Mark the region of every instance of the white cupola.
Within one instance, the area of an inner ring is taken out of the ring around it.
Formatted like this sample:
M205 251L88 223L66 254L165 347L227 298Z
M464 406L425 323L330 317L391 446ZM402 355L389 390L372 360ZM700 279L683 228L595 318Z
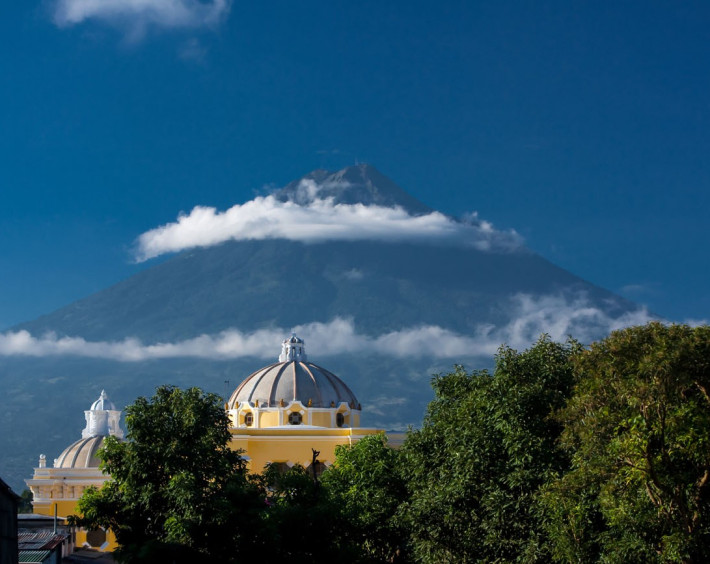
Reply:
M114 436L120 439L124 438L124 433L120 426L120 421L121 411L117 410L115 405L109 399L105 391L103 389L100 396L91 406L89 410L85 411L86 426L82 433L82 438L86 438L98 436Z
M282 342L282 351L279 357L279 362L298 361L307 362L307 357L305 350L304 341L292 333L292 336Z

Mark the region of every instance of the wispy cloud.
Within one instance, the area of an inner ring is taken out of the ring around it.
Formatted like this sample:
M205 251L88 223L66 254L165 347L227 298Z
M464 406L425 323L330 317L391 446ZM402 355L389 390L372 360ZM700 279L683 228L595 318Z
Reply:
M503 342L520 350L530 345L544 332L556 340L563 340L570 334L586 344L618 328L646 323L652 318L644 308L614 318L591 304L585 296L546 296L537 298L522 294L511 298L510 322L502 326L481 325L467 336L436 325L425 325L405 328L377 336L366 335L358 332L352 319L336 318L329 322L314 322L291 328L307 340L307 346L314 359L338 354L371 352L398 358L413 357L453 359L492 356ZM215 335L203 335L192 339L171 343L145 344L136 339L91 342L79 337L59 337L51 333L37 338L26 331L0 333L0 356L74 356L109 359L127 362L169 358L188 357L220 360L246 357L275 358L279 352L279 343L289 332L285 327L245 332L234 329Z
M317 198L319 187L309 180L310 184L304 185L301 201L281 201L272 195L259 197L221 212L212 207L197 206L188 214L180 215L176 221L145 232L136 241L136 260L140 262L164 254L196 247L208 247L232 240L287 239L309 243L338 241L376 240L386 242L417 241L439 244L469 245L483 251L506 252L520 248L521 238L513 231L505 232L497 230L488 222L479 220L474 213L459 222L438 212L422 215L411 215L401 207L368 206L361 204L336 204L332 198Z
M178 51L178 56L182 59L194 63L201 63L205 60L207 53L207 48L196 38L191 38L183 44Z
M659 295L660 291L659 285L656 283L651 282L647 283L635 283L624 285L616 291L621 295L629 298L630 299L638 299L647 296Z
M357 268L353 268L344 272L343 272L342 276L346 279L352 281L358 281L364 279L364 274L362 270Z
M191 29L215 26L228 15L231 5L231 0L213 0L209 1L191 0L57 0L54 10L54 22L61 27L67 27L87 21L95 21L126 29L135 38L142 36L149 27L172 29Z

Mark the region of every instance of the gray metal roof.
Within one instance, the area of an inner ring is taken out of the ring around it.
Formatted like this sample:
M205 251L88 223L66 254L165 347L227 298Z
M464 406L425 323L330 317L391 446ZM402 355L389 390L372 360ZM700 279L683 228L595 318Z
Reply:
M50 550L20 550L18 556L19 556L18 563L39 563L44 562L46 558L50 555Z

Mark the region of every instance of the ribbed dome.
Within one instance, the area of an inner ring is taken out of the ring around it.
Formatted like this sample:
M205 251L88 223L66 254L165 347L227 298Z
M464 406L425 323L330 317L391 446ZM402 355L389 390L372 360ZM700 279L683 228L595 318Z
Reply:
M282 400L286 403L297 400L306 405L311 401L311 407L333 407L345 402L355 409L359 409L359 404L354 394L343 381L329 371L311 362L307 362L303 342L294 335L283 342L283 347L280 362L264 367L247 377L233 393L228 401L228 407L233 410L242 402L258 403L260 407L278 407Z
M310 399L312 407L330 407L345 402L354 407L358 408L358 401L353 393L342 380L329 371L310 362L289 361L272 364L253 373L234 391L229 400L229 408L234 410L240 402L258 402L260 407L277 407L282 399L287 403L298 400L306 406Z
M96 455L97 450L103 445L104 440L104 436L95 436L87 438L83 438L73 443L64 450L55 461L54 468L98 468L100 461Z

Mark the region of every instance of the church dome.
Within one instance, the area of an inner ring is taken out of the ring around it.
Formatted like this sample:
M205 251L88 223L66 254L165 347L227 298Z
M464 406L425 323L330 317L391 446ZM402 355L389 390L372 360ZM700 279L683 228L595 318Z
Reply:
M306 406L323 408L334 407L346 402L352 409L360 409L359 404L354 394L343 381L331 372L313 363L307 361L303 340L294 335L284 341L279 361L254 372L242 382L232 394L228 402L229 409L236 409L241 402L249 402L260 407L277 407L283 402L287 404L293 401L299 401Z
M103 444L105 436L92 436L94 437L84 438L78 440L67 447L54 462L54 468L98 468L100 461L96 454L98 450Z

